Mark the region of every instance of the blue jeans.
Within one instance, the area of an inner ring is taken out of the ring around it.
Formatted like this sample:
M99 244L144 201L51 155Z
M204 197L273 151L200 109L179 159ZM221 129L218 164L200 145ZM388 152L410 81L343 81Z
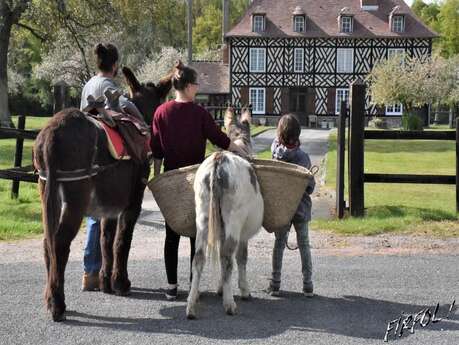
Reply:
M293 222L293 225L296 231L297 238L297 242L301 258L301 262L303 279L303 289L313 288L312 277L312 265L311 254L308 231L308 222L303 221L301 222ZM289 227L283 231L277 232L275 234L275 244L273 249L272 264L272 272L271 287L280 288L281 282L281 274L283 254L287 241L290 228Z
M83 267L85 272L90 274L99 273L101 266L101 258L100 235L100 221L94 218L88 217L87 220L87 235L84 250Z

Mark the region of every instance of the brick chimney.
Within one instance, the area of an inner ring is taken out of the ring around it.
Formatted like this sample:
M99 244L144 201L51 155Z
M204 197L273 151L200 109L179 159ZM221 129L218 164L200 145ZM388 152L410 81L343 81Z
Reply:
M361 6L362 10L373 11L375 11L379 9L379 0L361 0Z

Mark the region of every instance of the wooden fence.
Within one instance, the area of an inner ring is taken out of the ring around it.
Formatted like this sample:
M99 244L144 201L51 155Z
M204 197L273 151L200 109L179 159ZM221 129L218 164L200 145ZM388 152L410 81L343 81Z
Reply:
M33 165L22 166L24 140L34 140L40 131L35 131L25 130L26 116L19 116L17 129L0 127L0 140L5 139L16 139L14 167L8 169L0 170L0 179L12 180L11 197L13 198L17 198L19 193L19 188L20 182L29 182L36 183L38 180L38 176L34 172Z
M34 173L33 165L22 166L24 140L35 140L39 132L40 131L25 130L26 116L18 116L18 128L8 128L0 127L0 140L5 139L16 139L14 166L11 168L0 170L0 179L12 180L11 197L13 198L17 198L19 194L19 190L20 182L25 182L38 183L38 175ZM224 122L224 115L228 105L208 105L204 107L212 114L218 126L222 127ZM236 114L240 114L242 108L234 107Z
M408 131L386 130L364 130L365 94L365 85L361 82L356 82L351 86L350 101L350 109L347 110L344 101L342 105L338 123L337 164L336 209L338 218L343 218L345 205L344 196L345 135L346 123L346 118L349 111L349 128L348 143L349 151L348 163L349 207L351 216L360 217L364 215L364 183L407 183L430 184L443 184L456 185L456 209L459 213L459 117L456 121L456 131ZM365 140L375 140L447 140L456 142L456 175L432 175L364 173L364 147Z

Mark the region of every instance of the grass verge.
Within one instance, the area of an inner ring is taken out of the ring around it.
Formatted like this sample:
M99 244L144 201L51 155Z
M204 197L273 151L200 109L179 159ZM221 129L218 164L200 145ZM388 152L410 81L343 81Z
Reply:
M404 233L427 234L442 237L459 237L459 218L455 208L455 186L451 185L393 184L365 184L365 197L366 217L361 219L347 217L343 220L314 220L313 227L342 234L353 235L373 235L390 232L395 233ZM367 140L365 144L365 173L437 174L455 175L455 143L451 141L387 140ZM330 136L326 173L326 188L335 188L336 178L336 132ZM347 197L347 180L345 194Z

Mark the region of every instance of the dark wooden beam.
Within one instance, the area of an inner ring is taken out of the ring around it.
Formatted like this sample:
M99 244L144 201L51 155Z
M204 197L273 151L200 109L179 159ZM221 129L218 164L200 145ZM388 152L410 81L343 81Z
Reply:
M11 128L0 127L0 139L26 139L35 140L38 135L39 131L23 130Z
M456 184L456 176L452 175L427 175L405 174L386 174L368 173L364 175L364 179L365 183L402 183L425 184Z
M455 131L412 131L372 130L365 130L364 137L366 139L391 140L456 140L456 135Z

